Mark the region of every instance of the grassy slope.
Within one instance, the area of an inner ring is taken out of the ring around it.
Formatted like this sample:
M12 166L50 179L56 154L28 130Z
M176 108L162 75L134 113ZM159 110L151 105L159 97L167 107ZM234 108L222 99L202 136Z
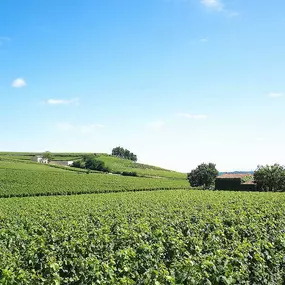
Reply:
M133 171L135 172L140 176L167 177L165 178L181 179L185 180L186 178L186 174L168 170L153 166L137 163L132 162L132 161L115 157L111 156L103 155L99 155L98 158L99 159L105 162L106 166L108 166L111 170L113 172Z
M187 174L168 170L153 166L137 163L132 162L132 161L115 157L104 154L97 154L97 158L103 161L109 169L113 172L137 172L138 176L151 177L157 177L177 179L185 180ZM4 152L0 153L0 158L11 159L16 159L24 161L31 161L31 159L36 153L18 153ZM76 160L80 158L82 154L78 153L54 153L54 160Z
M183 188L190 187L186 179L162 179L139 177L127 177L119 175L114 175L98 173L91 173L87 175L83 172L69 171L75 168L56 168L46 165L31 162L11 160L6 160L2 158L0 161L0 197L19 196L48 195L52 195L89 193L108 192L150 189L158 189Z

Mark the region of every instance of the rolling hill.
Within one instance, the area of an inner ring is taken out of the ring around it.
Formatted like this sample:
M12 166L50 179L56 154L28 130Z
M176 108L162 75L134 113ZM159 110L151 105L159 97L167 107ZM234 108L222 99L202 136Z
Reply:
M187 188L189 188L189 184L186 178L183 174L141 164L129 162L123 159L109 157L106 155L98 155L114 172L135 171L139 171L139 177L131 177L95 171L88 172L84 169L46 164L43 164L31 161L33 154L13 153L1 153L0 158L0 197L14 197L31 196L54 195L67 195L76 194L99 193L133 191ZM72 160L80 157L75 154L57 154L54 159L67 159Z
M100 153L96 153L96 159L102 160L109 169L111 173L117 174L123 172L136 172L138 176L143 177L167 178L172 179L177 179L186 180L186 174L169 170L154 166L133 162L129 160L116 157L106 154ZM40 153L1 152L0 152L0 158L7 160L15 161L15 160L24 162L31 162L32 157L37 154L37 155ZM76 160L80 159L83 155L89 153L53 153L54 160L68 161L66 160ZM74 170L73 168L68 170Z

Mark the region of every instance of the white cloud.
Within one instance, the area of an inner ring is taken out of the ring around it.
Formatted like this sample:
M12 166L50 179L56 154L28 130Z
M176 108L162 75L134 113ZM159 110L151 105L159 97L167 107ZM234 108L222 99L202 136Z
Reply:
M208 8L214 9L219 11L223 10L223 4L218 0L201 0L201 3Z
M12 87L17 88L21 88L26 86L27 85L24 79L22 78L19 78L15 79L12 83Z
M285 94L272 92L267 95L271 98L276 98L283 97L283 95Z
M46 100L46 104L53 105L64 105L77 104L79 103L79 99L77 98L69 100L59 99L50 99Z
M201 2L206 8L214 10L219 12L223 12L224 15L231 18L234 17L238 16L241 14L235 11L231 11L225 8L224 5L221 0L200 0Z
M190 119L200 120L207 119L208 117L207 115L203 114L193 114L185 113L181 113L179 114L178 115L178 116Z
M160 120L157 120L159 121L155 121L150 123L149 124L148 126L153 129L158 129L162 128L165 124L164 121Z
M201 38L198 40L202 43L208 42L208 38L204 37L205 38Z
M87 124L85 125L73 124L66 122L61 122L63 123L58 123L56 127L57 127L57 130L62 131L71 131L77 133L86 134L91 133L96 130L104 128L105 126L101 124Z

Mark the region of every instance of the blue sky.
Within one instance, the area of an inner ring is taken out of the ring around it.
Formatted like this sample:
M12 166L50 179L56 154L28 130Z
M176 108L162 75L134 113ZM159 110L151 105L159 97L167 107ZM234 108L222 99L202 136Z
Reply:
M285 2L281 0L265 1L224 0L42 0L2 0L0 4L0 151L23 151L110 152L113 147L120 145L136 153L140 161L180 171L189 171L202 162L215 162L219 171L244 170L254 170L258 164L285 163L285 134L284 130L285 112L284 52L285 48Z

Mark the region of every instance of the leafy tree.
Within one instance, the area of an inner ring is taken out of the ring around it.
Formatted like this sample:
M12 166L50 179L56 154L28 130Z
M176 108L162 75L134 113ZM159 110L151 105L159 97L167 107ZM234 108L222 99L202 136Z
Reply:
M80 168L84 168L90 170L94 170L106 172L110 172L109 171L108 167L106 167L104 162L95 158L95 155L83 155L81 160L74 161L72 166L75 167Z
M258 166L256 171L254 173L254 180L256 181L258 189L262 191L284 191L285 189L285 167L278 164L271 165L273 166L268 165L262 166Z
M53 159L53 156L51 152L47 151L42 155L43 159L47 159L48 163L49 162Z
M137 160L137 156L135 154L131 153L130 154L130 160L134 161L135 163Z
M83 160L77 160L73 162L72 166L78 168L85 168L85 164Z
M113 148L112 153L113 156L115 156L126 159L131 160L135 162L137 161L137 156L133 153L131 152L127 149L125 149L119 146L120 147L117 147Z
M85 168L92 170L95 170L100 171L107 172L110 170L104 165L106 164L102 161L94 158L90 158L86 160L85 164Z
M211 163L205 164L207 163L203 163L197 166L197 168L192 170L191 172L187 174L187 179L188 179L191 186L194 187L202 186L205 189L209 189L214 182L219 173L217 169L215 164Z

